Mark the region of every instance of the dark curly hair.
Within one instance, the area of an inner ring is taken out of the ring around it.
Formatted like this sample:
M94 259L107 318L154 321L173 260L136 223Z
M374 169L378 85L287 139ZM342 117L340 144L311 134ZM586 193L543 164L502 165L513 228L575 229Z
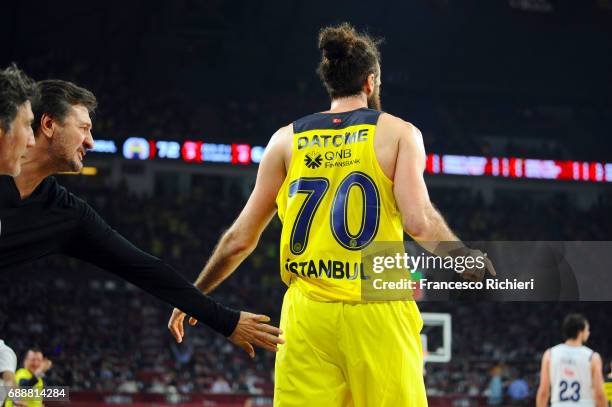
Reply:
M29 77L13 63L7 68L0 71L0 128L5 132L9 131L12 123L15 119L19 107L29 100L33 103L34 100L38 95L34 80Z
M364 33L359 33L348 23L339 24L341 25L322 28L319 34L319 48L322 52L322 57L317 71L329 94L332 99L342 97L357 95L362 89L364 83L370 74L378 74L377 66L380 62L380 54L377 47L383 40L375 39Z

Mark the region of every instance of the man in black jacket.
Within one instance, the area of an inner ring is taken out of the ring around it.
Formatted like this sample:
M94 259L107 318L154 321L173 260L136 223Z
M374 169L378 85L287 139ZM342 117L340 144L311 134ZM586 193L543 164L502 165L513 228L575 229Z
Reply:
M39 97L33 105L36 145L28 151L23 161L21 174L13 179L7 176L0 177L0 217L2 224L0 239L0 271L53 254L63 254L92 263L126 280L205 323L254 357L253 344L271 351L276 351L280 332L278 328L268 325L269 317L234 310L219 304L203 294L166 263L134 246L106 223L89 205L60 186L51 175L60 172L81 171L84 154L95 145L91 133L92 124L90 114L98 105L95 96L89 91L68 82L57 80L47 80L38 83Z

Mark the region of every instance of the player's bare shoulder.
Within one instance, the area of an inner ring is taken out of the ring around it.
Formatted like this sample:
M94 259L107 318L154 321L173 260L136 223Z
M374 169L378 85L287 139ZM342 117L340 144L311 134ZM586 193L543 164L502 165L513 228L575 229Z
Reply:
M276 139L278 140L282 139L289 138L293 135L293 125L294 124L290 123L286 125L279 128L272 136L271 141Z
M599 353L594 351L593 352L590 358L591 364L591 365L597 367L595 368L599 369L603 366L603 362L601 357Z
M378 126L379 132L384 135L388 142L394 142L399 145L400 141L415 145L424 152L424 147L423 138L420 130L413 124L403 119L388 113L382 113L379 119Z
M291 123L278 129L271 137L266 148L266 155L271 155L277 158L281 158L287 169L291 160L293 137L293 126Z
M550 362L551 348L549 348L543 353L542 358L542 364L549 364Z

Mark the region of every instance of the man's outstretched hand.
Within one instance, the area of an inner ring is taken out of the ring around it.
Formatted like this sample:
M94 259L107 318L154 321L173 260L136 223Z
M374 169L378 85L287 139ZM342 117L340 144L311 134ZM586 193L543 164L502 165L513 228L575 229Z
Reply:
M228 339L236 345L242 348L253 358L255 355L253 344L264 349L274 352L278 351L277 345L285 343L284 339L279 337L282 333L282 329L266 324L271 320L268 316L252 314L252 313L241 311L239 321L233 333Z
M280 329L266 323L271 319L267 316L241 311L238 323L232 335L228 338L231 342L245 350L252 359L255 356L254 345L273 352L278 352L277 344L285 343L283 339L279 337L282 333ZM178 343L181 343L184 336L184 320L186 314L175 308L169 321L168 328ZM197 325L197 320L190 316L188 323L192 326Z

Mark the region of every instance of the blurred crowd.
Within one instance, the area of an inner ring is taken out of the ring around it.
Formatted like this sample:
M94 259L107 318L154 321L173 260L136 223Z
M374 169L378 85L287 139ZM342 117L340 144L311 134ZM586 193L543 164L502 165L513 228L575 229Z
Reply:
M179 345L174 343L166 327L171 308L123 282L84 263L56 256L18 270L1 274L0 286L12 288L0 295L0 331L4 340L22 356L29 347L39 346L54 363L48 377L49 384L68 385L74 390L168 393L179 392L228 392L265 393L273 388L274 355L260 350L254 360L222 338L201 327L187 327L186 341ZM539 360L543 350L561 340L559 324L565 314L571 311L583 312L591 322L593 334L590 344L608 360L612 355L608 334L612 331L608 305L595 303L497 303L469 302L453 303L432 302L419 304L422 311L451 313L453 322L453 357L450 363L426 365L426 383L431 395L456 394L482 396L516 387L530 398L536 390ZM114 191L81 182L79 178L64 177L61 181L96 208L110 224L134 243L169 262L191 280L199 273L219 236L239 212L243 202L239 191L227 187L227 178L210 176L193 188L188 196L162 195L151 198L134 196L122 185ZM604 193L588 208L578 209L567 194L560 193L545 199L531 199L529 194L496 194L488 203L480 193L459 188L431 188L432 198L461 238L477 240L497 239L516 240L609 240L612 200ZM269 314L277 324L284 288L278 276L278 241L281 224L275 219L264 233L257 249L234 274L214 293L214 297L232 306Z

